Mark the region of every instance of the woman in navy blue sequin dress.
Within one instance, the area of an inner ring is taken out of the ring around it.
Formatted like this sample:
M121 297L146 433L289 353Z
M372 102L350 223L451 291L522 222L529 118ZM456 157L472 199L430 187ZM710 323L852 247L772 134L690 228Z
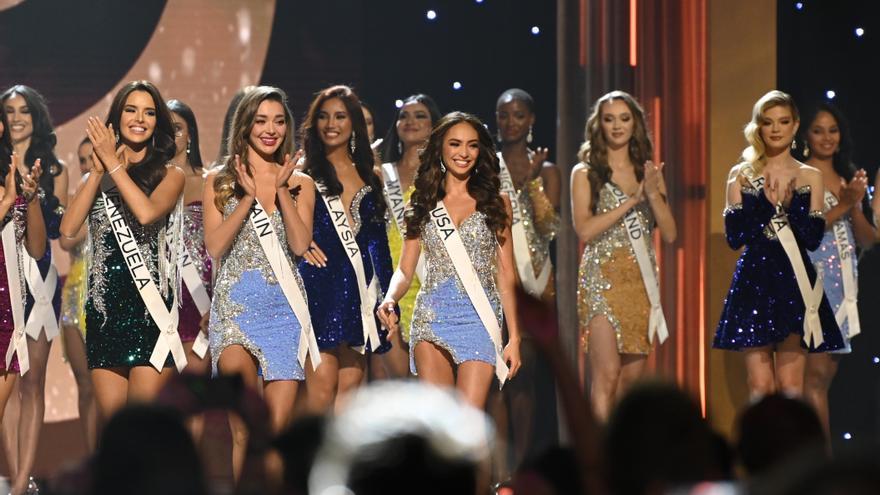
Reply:
M326 188L326 198L338 196L360 253L367 285L375 275L382 294L373 293L378 303L387 289L393 271L386 232L385 209L380 180L373 170L374 160L359 99L347 86L334 86L321 92L312 103L301 130L303 147L306 155L304 170L320 186ZM326 204L319 193L314 206L313 239L314 243L299 266L308 296L310 314L323 361L316 371L306 365L308 389L308 408L314 412L324 412L332 407L337 396L353 390L362 380L366 361L363 353L371 350L364 337L364 327L371 322L362 318L361 295L353 266L337 232ZM380 353L386 352L391 346L385 342L386 332L379 330L383 344L373 351ZM367 315L377 327L374 304Z
M811 284L815 284L816 272L807 253L819 246L826 226L822 212L824 187L820 171L794 160L789 151L799 123L797 110L790 95L772 90L756 103L751 121L744 131L750 145L743 154L745 162L732 168L727 187L727 207L724 213L727 242L733 248L746 247L738 261L712 347L745 351L748 387L752 398L778 391L802 396L806 352L822 352L842 348L844 344L829 303L823 295L818 314L821 325L822 344L806 346L803 340L805 305L790 262L770 223L776 212L775 205L780 204L788 217L801 259L796 261L804 264ZM748 179L764 176L764 187L755 189Z

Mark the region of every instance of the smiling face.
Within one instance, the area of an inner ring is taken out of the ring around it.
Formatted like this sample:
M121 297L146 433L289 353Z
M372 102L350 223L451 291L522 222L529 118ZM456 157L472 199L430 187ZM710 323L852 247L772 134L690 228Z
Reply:
M840 130L838 122L832 114L826 111L819 111L809 128L806 135L810 151L816 157L820 159L830 159L839 149L841 138Z
M265 158L273 156L283 142L287 129L283 104L275 100L265 99L259 105L249 135L248 142L250 146Z
M479 136L476 130L467 122L462 122L450 127L443 138L441 155L448 172L458 177L465 177L470 174L477 162L480 150L479 143Z
M142 145L152 138L157 122L157 116L156 105L151 95L145 91L137 90L131 92L127 97L121 112L119 130L122 140L133 145Z
M760 123L760 134L769 156L784 150L790 147L798 128L798 122L794 117L791 110L788 106L778 105L764 111Z
M328 151L343 146L347 146L352 132L352 123L345 105L341 99L333 97L327 100L322 104L317 116L317 129L319 137Z
M80 173L84 175L90 171L93 164L92 159L93 145L89 142L85 142L79 145L77 152Z
M369 141L372 143L375 139L375 130L373 117L371 112L366 106L362 106L362 109L367 129Z
M402 144L406 146L415 145L421 145L427 140L430 135L432 126L431 114L427 106L416 101L411 101L403 106L399 113L396 125L398 136Z
M190 138L188 125L184 119L178 114L172 111L171 114L173 125L176 149L175 156L180 156L186 153Z
M22 142L31 138L33 134L33 120L31 110L23 96L13 93L13 95L4 102L4 109L9 127L9 135L10 139L13 144Z
M496 121L500 137L504 143L511 143L525 140L530 128L534 123L534 115L523 101L514 99L498 107L496 113Z
M627 146L633 135L635 124L635 119L628 105L621 99L613 99L602 104L600 121L604 138L609 149L619 149Z

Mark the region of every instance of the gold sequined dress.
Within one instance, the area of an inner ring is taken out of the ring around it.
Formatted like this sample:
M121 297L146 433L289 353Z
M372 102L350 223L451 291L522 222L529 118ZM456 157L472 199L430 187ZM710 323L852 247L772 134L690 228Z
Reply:
M651 347L647 339L650 306L640 269L625 228L623 217L615 225L599 235L585 246L579 270L578 285L578 314L584 350L588 352L589 334L589 324L594 317L605 316L616 332L618 353L647 355ZM647 202L643 201L635 207L641 227L647 239L651 239L654 223L653 215ZM618 206L618 201L604 185L599 191L596 215L610 211ZM648 248L650 258L655 271L656 264L653 246L649 241Z
M90 253L88 240L84 240L70 251L70 267L63 286L61 296L61 324L78 328L85 338L86 329L85 324L85 306L87 286L87 260Z
M550 263L550 244L557 234L560 224L560 219L545 193L542 178L537 178L526 182L525 186L517 191L520 207L524 221L524 229L530 253L532 268L535 276L539 275L545 263ZM552 300L555 296L555 283L552 269L551 274L541 299Z

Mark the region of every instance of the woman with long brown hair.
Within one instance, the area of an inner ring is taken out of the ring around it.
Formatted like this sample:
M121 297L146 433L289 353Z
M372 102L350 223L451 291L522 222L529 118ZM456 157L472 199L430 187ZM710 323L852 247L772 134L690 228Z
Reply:
M357 387L363 379L367 352L385 353L390 346L385 340L385 332L380 330L374 314L380 291L386 292L391 276L391 261L385 223L386 205L381 195L382 185L374 170L374 157L370 144L363 112L357 95L347 86L333 86L318 93L313 101L300 131L305 158L303 171L314 180L319 195L315 202L313 228L314 244L321 248L310 248L299 265L308 295L310 311L321 356L321 365L315 370L307 366L308 406L312 412L325 412L338 403L337 398Z
M510 199L500 192L499 167L491 136L477 117L458 111L445 116L435 125L421 158L415 181L415 189L407 207L405 240L400 262L384 300L377 312L384 325L394 332L399 330L398 318L394 310L396 303L406 292L412 280L420 254L424 253L425 277L416 299L411 328L411 370L426 382L457 388L473 406L484 409L494 371L501 383L515 376L520 366L520 334L516 310L515 287L516 279L510 231ZM508 343L503 345L501 331L503 319L507 323Z
M572 213L575 230L580 240L586 244L579 271L578 310L584 348L588 352L591 375L591 395L597 416L603 421L618 397L643 373L654 335L662 342L666 329L660 301L652 239L653 229L659 228L663 241L672 242L676 239L676 225L666 198L666 187L662 175L663 163L656 165L651 161L652 147L642 108L630 94L614 90L598 99L586 124L585 141L579 152L580 163L573 168L571 176Z

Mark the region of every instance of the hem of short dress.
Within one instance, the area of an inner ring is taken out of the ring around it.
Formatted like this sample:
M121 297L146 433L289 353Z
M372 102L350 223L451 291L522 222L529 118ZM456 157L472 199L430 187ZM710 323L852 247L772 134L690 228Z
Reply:
M834 353L846 354L846 346L837 349L817 348L808 347L803 341L803 335L796 332L790 332L778 340L771 340L758 344L734 346L727 346L714 341L711 348L715 349L740 352L750 349L762 347L775 346L783 342L788 336L793 334L799 336L800 347L811 354Z
M589 346L587 334L588 332L588 326L580 326L579 329L580 333L583 337L583 344L581 347L584 354L589 354ZM623 355L629 355L646 356L650 355L651 351L650 347L654 347L649 344L649 350L642 352L625 352L620 348L619 339L617 346L616 344L618 354ZM609 322L615 330L616 338L619 338L619 331L609 319Z
M127 362L124 364L111 364L103 363L95 365L89 364L88 367L89 370L100 369L126 368L145 367L153 367L152 363L148 361L144 362L140 362L132 364ZM164 368L174 367L174 363L167 361L166 362L163 367Z
M411 340L410 347L410 351L412 359L410 372L415 376L418 376L414 354L416 346L422 342L427 342L435 345L448 352L453 361L456 366L459 366L463 363L473 361L486 363L494 367L496 363L494 359L490 362L490 361L474 358L460 359L454 349L440 339L417 338Z
M219 375L219 360L222 354L225 349L234 345L238 345L245 349L248 354L257 361L258 367L258 372L263 373L266 368L268 368L268 364L261 349L249 341L235 341L227 343L217 350L213 346L209 346L211 357L211 362L212 376L216 376Z

